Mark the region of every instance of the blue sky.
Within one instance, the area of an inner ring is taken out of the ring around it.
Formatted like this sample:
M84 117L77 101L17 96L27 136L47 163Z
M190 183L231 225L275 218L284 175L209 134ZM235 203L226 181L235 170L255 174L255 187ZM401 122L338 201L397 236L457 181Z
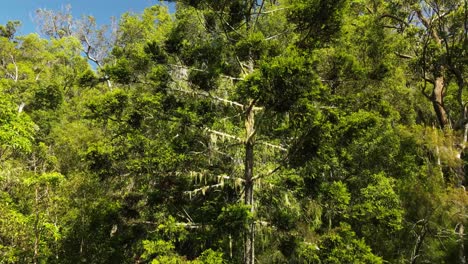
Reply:
M55 10L59 10L69 4L72 6L72 13L75 18L79 18L83 15L91 15L95 17L98 24L109 24L112 16L119 18L121 14L128 12L141 13L144 8L160 3L156 0L0 0L0 24L5 25L10 20L20 20L23 24L16 35L24 35L29 33L36 32L36 26L33 21L35 10L42 8Z

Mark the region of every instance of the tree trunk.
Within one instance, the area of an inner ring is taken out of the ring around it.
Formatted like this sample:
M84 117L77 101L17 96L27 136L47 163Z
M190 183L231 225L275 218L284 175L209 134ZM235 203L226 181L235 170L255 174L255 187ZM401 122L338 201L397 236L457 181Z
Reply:
M463 223L460 223L458 230L459 240L460 238L459 254L459 258L460 264L466 264L465 250L464 243L464 227Z
M245 149L245 169L244 173L245 187L245 192L244 203L250 206L251 214L254 215L254 188L253 179L254 157L254 137L255 133L254 122L254 108L252 102L247 108L246 113L245 126L246 130ZM254 221L250 221L248 231L246 232L244 244L245 245L244 254L244 264L254 264L254 259L255 225Z
M38 210L39 202L39 193L38 186L36 186L35 189L35 211L34 230L34 249L33 262L34 264L38 263L39 247L39 241L40 237L39 230L39 208Z
M444 96L445 88L444 77L440 76L438 76L435 80L434 84L434 88L432 94L432 100L433 105L440 127L443 128L447 125L449 125L449 121L447 113L444 106Z
M410 263L412 264L416 264L419 256L419 253L424 242L425 237L427 233L427 221L424 219L417 222L421 222L422 220L422 225L419 233L416 233L416 242L411 255Z

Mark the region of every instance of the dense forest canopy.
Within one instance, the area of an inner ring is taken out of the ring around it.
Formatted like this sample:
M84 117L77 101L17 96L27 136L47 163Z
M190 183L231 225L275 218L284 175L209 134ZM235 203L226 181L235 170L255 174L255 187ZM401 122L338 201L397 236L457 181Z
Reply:
M100 27L92 16L72 18L70 8L57 10L38 9L34 16L41 33L17 36L21 21L11 21L0 28L0 263L430 263L466 263L468 249L465 228L467 224L468 118L468 5L466 0L184 0L176 2L175 14L162 4L149 7L140 14L126 13L112 25Z

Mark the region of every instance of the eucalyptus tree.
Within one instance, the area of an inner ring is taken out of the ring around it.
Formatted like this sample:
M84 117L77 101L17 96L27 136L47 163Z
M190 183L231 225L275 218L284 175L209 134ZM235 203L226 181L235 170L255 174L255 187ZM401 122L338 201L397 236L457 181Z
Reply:
M107 58L115 40L116 27L115 23L109 26L110 25L97 26L96 19L92 16L84 16L80 19L73 18L71 11L71 5L68 5L60 10L38 9L36 12L35 20L39 27L42 34L52 39L59 39L67 37L74 37L78 39L82 46L82 51L90 62L94 63L99 70L102 70L105 58ZM112 89L112 85L107 74L103 71L103 81L106 81L108 88Z
M387 1L379 9L377 4L373 11L382 21L383 25L392 28L394 33L400 33L407 42L407 46L402 46L394 53L402 60L409 60L414 70L414 75L420 82L415 85L432 105L436 118L438 127L456 131L461 135L459 141L458 152L462 154L468 131L467 120L468 108L466 92L467 88L466 79L466 72L467 14L466 1L455 0L453 1Z

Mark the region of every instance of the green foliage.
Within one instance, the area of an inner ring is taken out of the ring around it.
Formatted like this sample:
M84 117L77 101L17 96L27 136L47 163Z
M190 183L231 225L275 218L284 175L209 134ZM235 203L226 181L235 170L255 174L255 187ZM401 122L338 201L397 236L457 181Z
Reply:
M122 116L123 111L127 105L128 99L128 95L122 90L118 89L99 97L95 99L95 101L88 102L87 108L90 110L89 118L105 120L110 119L119 120Z
M54 85L46 87L38 87L33 96L32 102L30 106L32 109L30 110L56 110L60 105L63 101L63 96L64 98L63 92L60 88Z
M216 220L216 228L226 233L235 235L236 237L240 237L241 234L247 230L248 226L252 220L252 215L251 215L249 206L244 205L240 204L233 204L223 208L221 212Z
M161 255L165 255L174 250L174 246L169 242L166 242L162 240L157 240L159 241L143 241L143 247L145 250L145 252L142 256L142 258L147 259L151 258L151 256L156 255L154 256Z
M104 70L109 73L109 75L113 78L118 82L124 84L128 84L132 82L132 76L133 70L132 72L131 66L128 60L124 58L118 60L116 64L109 67Z
M167 62L167 55L165 54L163 49L159 46L157 42L153 41L154 42L147 43L145 47L144 48L145 53L149 55L152 61L159 64L163 64Z
M306 46L324 45L320 42L327 42L333 39L340 30L341 27L343 14L348 3L346 0L328 1L324 0L303 0L299 1L292 1L294 5L289 14L290 20L296 23L300 31L306 33L299 45Z
M216 252L210 249L203 252L198 259L192 261L188 261L181 257L174 254L174 247L171 243L160 240L156 241L143 241L143 245L145 252L141 257L146 260L151 260L152 264L172 263L176 264L180 263L205 264L221 264L225 263L222 257L222 253Z
M393 190L391 178L385 177L383 173L377 175L373 175L371 182L367 187L360 190L362 199L365 203L361 204L357 202L353 209L354 209L353 217L373 223L372 230L378 225L383 225L387 232L389 232L401 229L402 221L402 211L400 208L400 202L397 195ZM371 231L367 234L370 238L375 231Z
M356 237L350 226L346 224L341 224L340 227L327 234L323 237L319 247L318 253L321 263L383 263L383 260L379 257L373 254L370 247L366 245L365 241Z
M0 161L6 158L14 152L16 151L23 152L27 152L31 151L33 138L35 131L35 125L28 116L26 113L18 113L16 105L11 100L7 94L0 97Z
M98 84L98 79L96 75L92 70L88 69L81 73L80 74L78 77L78 84L83 87L92 87Z
M322 201L325 212L329 222L328 228L331 229L332 227L332 219L338 218L339 219L346 219L348 215L347 209L350 202L351 196L348 191L346 185L342 182L334 182L330 183L326 183L322 184L321 191L320 200Z

